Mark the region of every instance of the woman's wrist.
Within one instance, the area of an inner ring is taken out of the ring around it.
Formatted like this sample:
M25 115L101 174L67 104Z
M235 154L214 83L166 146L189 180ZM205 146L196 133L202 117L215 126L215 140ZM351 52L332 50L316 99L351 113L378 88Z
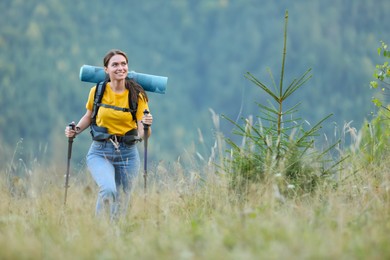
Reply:
M80 132L81 134L81 128L78 126L76 126L75 129L76 134L77 136Z

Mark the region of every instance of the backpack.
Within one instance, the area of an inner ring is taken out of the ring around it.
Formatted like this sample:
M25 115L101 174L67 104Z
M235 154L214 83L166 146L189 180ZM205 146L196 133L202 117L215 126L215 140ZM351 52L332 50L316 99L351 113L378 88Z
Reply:
M133 101L131 98L131 94L129 89L128 101L129 103L129 108L123 108L106 104L101 103L104 92L108 81L107 80L97 83L95 92L91 118L91 126L90 124L92 139L98 141L105 140L113 135L108 134L107 128L97 126L96 121L97 114L100 106L104 107L109 108L120 111L127 112L131 113L134 121L136 121L136 114L138 103ZM133 136L137 136L137 130L133 129L126 133L126 136L131 136L129 142L140 141ZM137 96L139 95L139 91L137 89Z
M108 81L106 80L101 82L97 83L95 92L92 113L91 117L92 121L91 122L92 124L96 124L96 117L100 106L113 109L116 110L126 112L130 112L132 115L134 121L136 121L136 114L138 103L133 101L131 98L131 94L129 89L128 101L129 103L129 108L123 108L106 104L101 103L104 92ZM140 93L137 93L137 97L138 95Z

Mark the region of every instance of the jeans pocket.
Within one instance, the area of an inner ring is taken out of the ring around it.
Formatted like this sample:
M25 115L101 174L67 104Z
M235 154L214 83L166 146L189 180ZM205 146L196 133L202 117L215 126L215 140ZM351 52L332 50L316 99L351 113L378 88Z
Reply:
M94 141L92 145L92 148L98 150L102 150L104 147L104 142L100 142Z

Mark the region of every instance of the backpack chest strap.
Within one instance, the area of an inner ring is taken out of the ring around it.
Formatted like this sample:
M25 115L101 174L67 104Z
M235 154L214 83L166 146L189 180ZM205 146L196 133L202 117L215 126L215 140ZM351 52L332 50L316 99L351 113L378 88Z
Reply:
M99 106L112 109L119 111L127 112L131 112L132 111L128 108L124 108L111 105L100 103L98 103L97 106Z

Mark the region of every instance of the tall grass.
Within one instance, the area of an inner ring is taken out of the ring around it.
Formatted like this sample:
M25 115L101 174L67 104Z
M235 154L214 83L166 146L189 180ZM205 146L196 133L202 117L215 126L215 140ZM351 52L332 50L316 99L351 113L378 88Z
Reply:
M1 171L0 188L0 259L7 259L388 259L390 255L389 243L390 185L390 164L384 160L379 164L364 164L358 151L354 150L339 178L337 186L322 186L314 193L307 196L291 197L281 202L276 190L266 181L247 188L251 191L245 200L240 200L229 188L229 178L217 166L220 162L220 152L226 148L220 139L210 148L209 159L193 150L172 163L161 162L150 167L148 192L144 195L141 175L135 188L129 213L115 224L94 218L95 197L98 191L84 168L79 174L72 175L66 208L63 204L63 170L55 167L39 166L29 170L29 175L16 177L8 182L6 176L13 175L7 170ZM214 114L213 121L218 123L218 116ZM349 152L347 146L343 152Z

